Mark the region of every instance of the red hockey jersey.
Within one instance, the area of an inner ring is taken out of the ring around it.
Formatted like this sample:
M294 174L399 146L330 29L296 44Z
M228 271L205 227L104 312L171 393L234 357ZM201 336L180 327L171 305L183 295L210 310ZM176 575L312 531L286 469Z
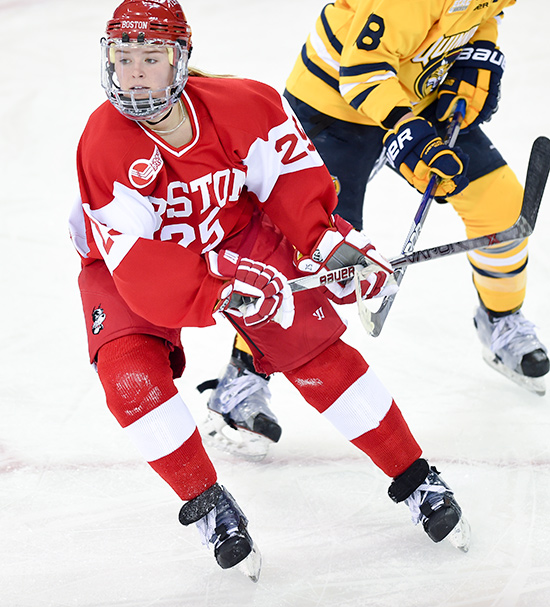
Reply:
M107 101L92 114L79 143L77 158L80 198L71 216L70 225L73 242L85 264L101 259L105 261L120 294L134 311L155 324L172 327L212 325L212 313L221 281L209 275L204 257L206 252L223 248L226 241L246 228L256 208L264 211L298 250L308 253L330 222L330 215L337 202L332 181L320 158L284 99L272 88L259 82L241 79L190 77L182 96L193 127L193 139L182 148L176 149L138 123L124 117Z

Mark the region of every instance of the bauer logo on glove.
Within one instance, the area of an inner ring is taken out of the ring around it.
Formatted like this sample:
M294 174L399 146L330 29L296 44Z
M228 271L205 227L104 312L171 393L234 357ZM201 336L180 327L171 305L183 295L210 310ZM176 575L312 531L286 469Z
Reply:
M353 277L355 273L347 270L339 272L335 275L335 271L357 265L364 267L360 272L361 298L366 299L382 296L389 294L388 287L393 294L398 288L391 276L393 272L391 265L375 248L368 237L362 232L356 230L346 221L337 215L333 217L334 227L325 230L315 247L312 255L299 257L294 261L297 267L301 272L327 274L325 285L328 297L336 303L343 304L352 303L356 301L357 294Z
M440 179L434 196L444 197L457 194L467 186L469 181L465 174L468 164L468 158L459 147L452 148L443 142L430 122L420 117L413 117L399 123L395 129L387 133L384 139L384 145L388 161L396 169L419 191L424 193L433 173Z
M465 46L461 51L443 83L439 86L436 116L439 121L446 121L450 116L454 105L458 99L464 99L466 103L466 111L462 127L465 132L469 129L489 120L497 110L500 97L500 85L505 66L505 58L503 54L491 41L477 41Z

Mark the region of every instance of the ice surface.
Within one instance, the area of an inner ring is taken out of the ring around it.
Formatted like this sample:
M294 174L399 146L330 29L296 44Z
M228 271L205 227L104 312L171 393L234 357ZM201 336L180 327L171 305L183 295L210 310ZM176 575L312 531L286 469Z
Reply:
M274 406L283 427L283 438L262 464L237 462L228 455L212 452L219 474L250 518L250 529L263 554L264 570L256 586L235 571L222 571L200 543L198 533L178 524L179 499L141 460L106 409L101 387L88 363L77 285L78 260L68 239L66 220L76 189L74 158L77 141L91 111L105 98L99 82L99 38L115 4L109 1L0 0L0 25L5 50L0 81L1 119L0 269L2 329L0 347L0 607L544 607L550 604L550 403L507 382L483 363L471 318L476 303L466 258L459 256L410 268L380 338L370 339L362 330L353 306L343 311L351 325L345 339L361 350L394 395L427 456L453 488L473 528L470 553L462 554L445 542L436 546L410 522L407 508L393 504L386 495L388 479L303 402L281 376L273 378ZM286 76L324 0L188 0L183 4L194 31L193 64L208 70L262 79L282 90ZM530 0L510 9L502 27L501 45L508 59L500 111L485 129L523 180L531 143L540 133L549 136L547 28L550 6L545 0ZM398 254L419 201L417 194L385 171L370 185L367 231L387 256ZM229 356L232 330L220 324L212 329L183 331L189 367L178 385L198 421L204 416L204 398L195 389L196 384L217 374ZM550 224L547 193L531 243L530 282L524 313L538 325L541 338L550 344L548 313L550 264L546 247ZM434 205L418 245L428 246L463 237L462 226L450 207Z

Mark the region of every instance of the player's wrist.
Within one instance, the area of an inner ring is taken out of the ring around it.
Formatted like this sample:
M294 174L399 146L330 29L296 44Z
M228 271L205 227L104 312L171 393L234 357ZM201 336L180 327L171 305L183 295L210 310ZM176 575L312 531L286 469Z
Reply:
M390 130L395 128L399 122L411 117L414 116L411 107L405 106L395 106L381 124L386 130Z

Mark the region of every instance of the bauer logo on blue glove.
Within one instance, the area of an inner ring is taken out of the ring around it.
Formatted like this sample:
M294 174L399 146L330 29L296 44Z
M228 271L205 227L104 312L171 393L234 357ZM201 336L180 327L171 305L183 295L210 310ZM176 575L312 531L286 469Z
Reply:
M411 185L421 192L425 192L432 174L437 175L440 180L434 195L442 197L456 194L467 186L469 181L465 174L468 163L468 157L457 147L451 148L443 142L430 122L420 117L413 117L399 123L393 130L388 132L384 138L385 151L388 162L404 176Z
M438 120L443 121L448 119L457 100L463 98L466 102L466 113L463 121L462 130L467 130L489 120L497 110L500 97L500 84L505 66L505 57L491 41L477 41L464 47L449 72L444 82L439 86L436 116Z

